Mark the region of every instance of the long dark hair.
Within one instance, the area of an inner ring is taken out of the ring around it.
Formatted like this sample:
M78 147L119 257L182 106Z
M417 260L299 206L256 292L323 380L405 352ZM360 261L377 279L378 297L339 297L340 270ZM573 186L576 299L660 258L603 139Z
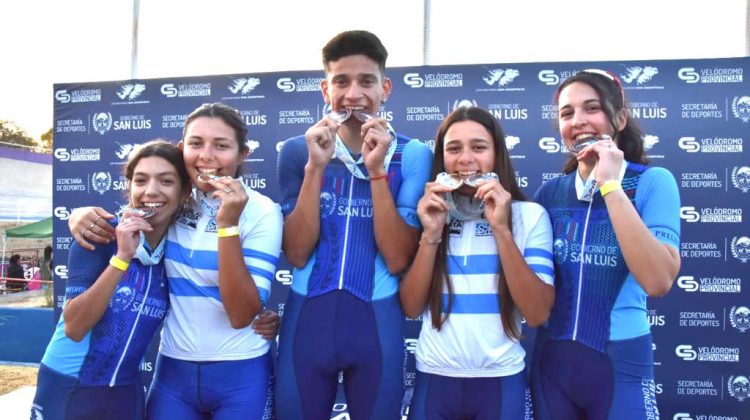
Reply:
M559 96L563 89L572 84L578 82L586 84L596 91L603 110L615 134L614 139L618 148L623 151L625 160L636 163L648 164L643 143L643 132L636 120L627 113L626 127L618 132L617 127L617 117L623 110L627 110L627 101L619 78L614 74L606 71L593 69L581 71L562 82L555 93L555 104L559 106ZM563 168L563 173L569 173L576 170L578 163L575 157L571 156Z
M495 158L493 171L498 175L500 184L510 193L513 200L518 201L526 201L526 197L518 186L514 169L506 146L505 137L501 127L496 119L486 110L476 107L459 107L445 118L438 129L435 139L435 150L432 175L434 179L438 173L445 171L443 151L446 133L454 123L465 121L473 121L483 126L492 137L495 151ZM453 301L453 286L447 271L448 227L445 226L442 233L442 240L438 245L436 261L429 292L429 300L433 327L439 330L449 317ZM501 316L503 329L506 335L513 339L519 340L521 335L516 325L514 312L515 306L509 291L505 275L502 269L498 274L498 300L501 310ZM448 290L448 299L447 306L443 312L442 305L443 287L444 283ZM512 231L512 214L509 212L509 225Z
M191 112L187 117L184 123L182 139L184 139L189 125L197 118L202 117L220 118L225 123L234 131L240 154L249 152L249 147L246 142L247 130L244 120L238 110L222 103L217 102L215 103L205 103ZM234 177L241 175L243 165L239 164Z

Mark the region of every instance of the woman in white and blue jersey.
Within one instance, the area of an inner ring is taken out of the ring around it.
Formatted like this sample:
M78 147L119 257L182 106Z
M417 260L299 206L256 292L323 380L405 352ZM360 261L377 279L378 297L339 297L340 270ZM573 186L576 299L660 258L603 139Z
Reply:
M274 324L264 330L257 330L258 320L268 299L280 251L283 220L279 206L269 198L247 187L241 176L242 165L250 150L245 142L247 131L244 119L237 110L221 103L201 105L187 116L179 148L183 151L186 171L194 183L191 205L182 212L168 231L165 264L169 285L170 309L165 320L154 377L147 401L147 419L259 419L269 414L272 407L272 383L273 367L269 341L278 327L278 316L265 316ZM76 233L83 220L94 218L99 209L71 217L71 230ZM103 239L106 233L99 223L96 233Z
M433 169L437 181L428 183L417 208L423 231L416 257L399 290L403 310L408 317L416 318L421 315L423 321L416 352L417 379L409 415L409 419L463 418L470 419L523 419L526 388L524 350L519 343L522 317L532 326L541 325L547 318L554 300L551 225L547 213L537 204L527 201L517 184L501 127L495 118L485 110L475 107L462 107L451 113L442 123L436 136Z
M617 76L607 71L592 69L579 72L562 83L557 90L558 122L562 142L571 153L563 175L542 185L534 198L550 215L553 224L556 298L547 326L538 333L532 372L532 392L536 419L591 419L624 420L657 419L659 415L656 404L651 332L647 317L646 298L667 294L679 270L680 202L676 181L670 172L662 168L648 167L640 128L629 114L622 84Z
M145 144L132 154L124 169L128 184L129 206L141 211L126 210L116 229L116 241L90 252L74 242L70 249L65 301L62 315L41 362L31 419L142 419L144 394L139 374L139 365L149 343L166 315L169 304L167 280L163 260L167 230L190 192L190 180L185 170L181 150L166 141L153 141Z

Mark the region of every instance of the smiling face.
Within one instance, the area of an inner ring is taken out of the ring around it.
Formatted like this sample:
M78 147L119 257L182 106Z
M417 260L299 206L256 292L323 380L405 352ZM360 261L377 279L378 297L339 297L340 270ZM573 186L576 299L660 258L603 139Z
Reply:
M615 130L610 123L599 96L593 88L586 83L576 82L565 87L560 93L558 101L558 123L562 141L569 150L577 143L587 138L594 137L599 138L603 135L608 135L616 139ZM624 127L626 118L624 111L619 114L617 123L619 127Z
M391 81L383 76L377 63L365 55L358 54L343 57L335 61L328 62L326 66L326 76L321 85L323 97L326 103L331 105L333 110L348 109L354 111L363 111L376 114L380 109L380 105L391 93ZM348 118L347 123L363 124L355 118Z
M130 207L148 207L157 209L157 213L147 220L153 226L166 228L171 222L175 213L178 209L181 201L188 192L183 190L180 177L176 168L168 161L161 157L155 156L149 156L139 160L135 167L132 178L129 183Z
M450 174L457 174L463 177L491 172L494 170L495 158L495 152L493 138L484 126L474 121L465 120L453 123L446 132L443 144L443 151L445 171Z
M185 129L184 139L180 142L179 146L183 151L186 169L191 180L195 180L202 173L234 177L248 153L240 151L239 144L234 129L220 118L202 116L192 120ZM202 191L207 192L214 189L210 184L203 182L196 182L195 186Z

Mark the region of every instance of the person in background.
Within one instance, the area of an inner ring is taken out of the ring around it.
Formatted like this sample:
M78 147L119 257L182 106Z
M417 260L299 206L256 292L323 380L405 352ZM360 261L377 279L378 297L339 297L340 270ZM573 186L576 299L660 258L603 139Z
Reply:
M263 195L245 186L241 175L243 163L249 151L246 141L247 132L244 120L237 110L221 103L203 104L190 113L185 121L182 140L178 146L182 151L186 170L194 185L191 203L179 216L168 232L165 265L169 281L170 309L165 320L154 377L147 401L147 419L260 419L271 411L273 365L269 342L278 327L278 315L264 311L280 251L283 220L279 206ZM101 221L109 215L101 209L76 209L68 222L76 239L106 240L108 234Z
M52 245L48 245L44 248L42 260L39 265L41 272L41 280L51 280L52 278L51 274L52 268Z
M403 316L398 299L398 276L409 265L416 250L419 222L414 209L430 172L431 152L425 144L397 134L387 121L377 114L391 92L391 81L385 75L387 51L376 35L366 31L347 31L336 35L322 50L325 77L321 85L323 99L331 111L301 136L286 140L280 151L277 170L285 223L283 246L285 257L295 268L280 335L276 407L279 420L325 419L330 417L337 392L339 372L343 372L343 383L349 414L356 419L399 419L403 390Z
M437 181L428 183L417 208L423 230L417 255L400 285L400 298L405 314L413 319L422 316L422 326L415 355L417 372L414 394L409 414L409 419L524 419L526 382L525 352L521 345L521 316L533 327L546 321L554 300L551 223L548 215L540 205L526 200L517 183L501 127L495 118L485 110L475 107L462 107L455 110L444 119L436 134L433 172Z
M139 366L149 343L166 315L169 304L167 280L163 261L167 230L189 195L190 185L180 150L168 142L157 140L145 144L129 158L123 172L128 181L128 201L131 208L147 208L156 213L146 220L132 210L126 210L120 220L115 222L116 240L93 251L87 250L74 242L70 248L65 300L61 317L40 364L31 419L142 419L144 415L144 395L139 373Z
M554 234L556 297L547 327L538 333L532 376L533 402L537 419L658 419L655 395L652 341L647 315L646 298L666 295L680 269L680 200L675 178L666 169L647 166L641 130L629 113L621 81L611 72L594 69L579 72L562 83L556 93L560 137L572 154L564 169L565 175L542 184L534 199L551 215Z
M23 267L20 263L21 256L19 254L15 254L10 257L8 266L7 267L7 278L20 279L25 279L24 271L25 272ZM26 281L20 281L6 280L6 290L15 292L20 291L26 290L27 285Z

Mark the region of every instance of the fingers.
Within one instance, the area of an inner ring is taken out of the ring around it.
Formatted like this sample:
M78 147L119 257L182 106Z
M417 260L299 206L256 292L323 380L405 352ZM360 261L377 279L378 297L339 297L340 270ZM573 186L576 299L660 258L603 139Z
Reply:
M77 232L72 233L74 238L79 245L83 248L87 250L91 251L95 250L95 246L90 242L87 240L86 235L85 237L87 231L85 230L80 233L75 233Z

